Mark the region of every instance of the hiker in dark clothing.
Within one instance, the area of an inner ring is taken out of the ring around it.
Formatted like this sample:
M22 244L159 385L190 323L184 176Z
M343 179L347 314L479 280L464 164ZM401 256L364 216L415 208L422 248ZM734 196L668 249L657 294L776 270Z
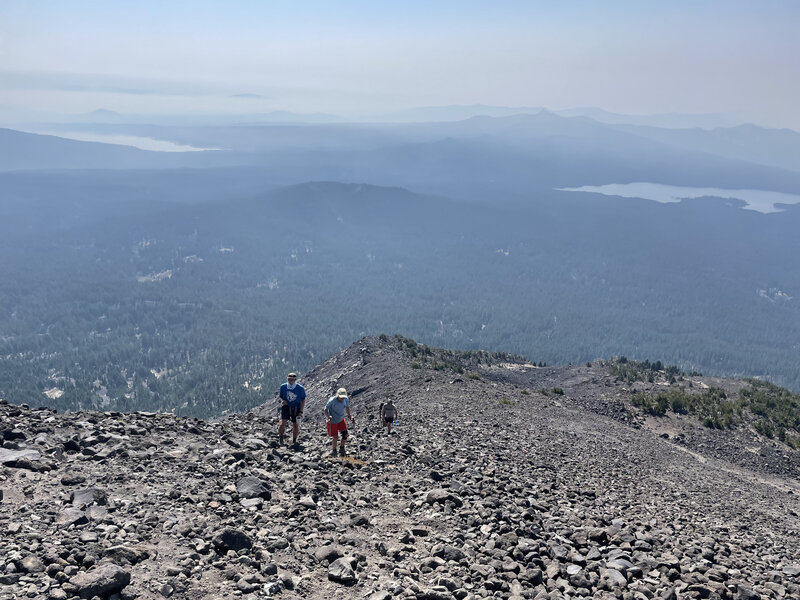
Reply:
M387 429L387 434L391 434L393 424L397 419L399 414L393 403L393 399L388 399L386 403L381 405L381 417L382 426Z

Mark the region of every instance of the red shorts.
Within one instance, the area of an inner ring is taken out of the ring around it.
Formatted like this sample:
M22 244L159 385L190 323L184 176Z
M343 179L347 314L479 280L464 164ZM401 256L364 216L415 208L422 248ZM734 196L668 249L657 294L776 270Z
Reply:
M337 423L328 422L326 423L328 435L331 437L336 437L340 431L347 431L347 427L345 419Z

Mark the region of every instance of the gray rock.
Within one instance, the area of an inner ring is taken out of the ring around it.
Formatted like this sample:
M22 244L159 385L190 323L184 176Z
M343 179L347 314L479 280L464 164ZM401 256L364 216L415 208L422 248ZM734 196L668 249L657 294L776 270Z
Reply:
M88 518L92 521L101 521L105 519L108 515L108 508L105 506L94 505L90 505L85 508L85 513Z
M624 588L627 586L627 581L623 574L617 570L605 568L600 570L600 580L601 586L610 591L617 587Z
M306 495L301 497L298 502L298 505L308 509L316 510L317 506L316 502L313 499L310 495Z
M782 572L785 575L791 577L796 577L800 576L800 565L790 565L783 567Z
M335 559L329 566L328 571L328 577L330 580L345 584L354 584L357 578L349 560L343 557Z
M98 541L98 536L96 532L92 531L82 531L78 539L83 543L92 543Z
M449 490L442 488L436 488L428 492L425 497L425 501L429 504L451 502L457 507L461 507L464 504L461 498L454 494Z
M150 557L150 553L145 547L117 545L104 549L103 556L119 565L135 565Z
M574 574L570 575L568 580L573 587L578 588L591 589L592 585L590 581L583 572L579 572Z
M75 525L82 525L88 523L89 519L81 509L72 507L71 508L67 508L59 512L55 520L56 524L64 526Z
M265 585L265 591L268 597L274 596L280 593L283 589L281 582L274 582Z
M78 485L86 481L86 477L80 474L74 473L69 473L62 476L61 480L61 484L67 486Z
M569 576L574 575L581 572L582 568L578 565L572 564L567 566L566 571Z
M5 585L13 585L17 583L20 579L21 575L17 573L8 573L0 575L0 584Z
M240 500L240 504L245 508L257 508L262 506L264 501L261 497L255 497L253 498L244 498Z
M437 546L433 549L432 554L441 558L446 561L459 561L466 558L466 554L460 549L454 546L447 544Z
M329 564L344 555L342 547L337 545L327 545L317 549L315 553L315 559L319 562L324 562Z
M606 564L607 568L612 569L619 571L624 574L629 570L635 568L635 565L628 560L621 558L615 558L617 559L609 560Z
M174 593L174 587L167 583L165 583L158 587L159 592L163 597L167 598L171 597Z
M73 506L80 507L88 506L96 503L98 505L107 505L107 496L106 492L98 488L87 488L89 489L76 490L71 495L71 502Z
M236 482L236 486L237 492L241 498L249 499L254 498L261 498L269 500L271 497L270 489L267 483L256 477L252 476L248 476L240 479Z
M83 572L79 573L70 579L69 582L77 588L77 593L83 598L92 598L95 596L107 597L115 593L121 592L130 582L130 573L117 565L109 564L105 564L97 567L87 572Z
M761 600L761 595L750 588L743 585L739 585L736 593L735 600Z
M235 587L243 593L248 594L256 591L261 588L260 584L248 582L245 578L240 578Z
M241 531L232 528L228 528L215 535L212 539L212 544L220 551L225 552L229 550L238 551L244 549L250 549L253 544L252 540L248 535Z
M21 441L27 439L27 437L23 431L17 428L12 429L7 429L2 432L2 436L4 440L11 441Z
M40 461L41 455L38 450L33 449L11 450L13 449L0 448L0 464L13 468L21 468L36 470L35 468L32 469L32 461Z
M24 572L29 573L39 573L44 572L45 568L44 562L38 557L34 555L29 555L21 559L17 564L19 569Z
M659 597L659 600L678 600L677 592L677 588L674 586L667 589L662 592Z
M359 514L357 515L353 515L350 520L350 526L361 526L365 527L370 525L370 520L368 516L363 514Z
M430 588L432 589L421 590L421 592L416 595L417 600L453 600L454 597L448 590L444 589Z

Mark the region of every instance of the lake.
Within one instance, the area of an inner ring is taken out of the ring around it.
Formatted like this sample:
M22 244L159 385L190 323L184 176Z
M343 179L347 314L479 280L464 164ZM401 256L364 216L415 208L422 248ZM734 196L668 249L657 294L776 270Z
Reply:
M763 190L747 189L731 189L707 187L690 187L676 186L645 182L635 182L624 184L611 184L596 186L584 186L573 188L559 188L560 191L599 193L605 195L632 198L640 198L665 203L681 202L682 200L703 197L733 198L747 202L742 208L763 213L773 213L783 211L775 204L800 204L800 195Z
M163 152L193 152L209 150L214 150L214 148L200 148L169 141L139 136L116 134L106 134L84 131L60 131L28 130L28 132L44 135L52 135L63 138L79 141L94 142L130 146L143 150Z

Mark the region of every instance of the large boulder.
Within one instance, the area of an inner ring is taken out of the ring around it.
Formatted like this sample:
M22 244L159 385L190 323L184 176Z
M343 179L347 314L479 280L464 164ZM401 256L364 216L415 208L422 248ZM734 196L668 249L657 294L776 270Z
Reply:
M227 528L213 536L212 543L218 551L225 552L229 550L238 551L244 549L248 549L252 548L253 543L251 538L246 534L238 530L230 528Z
M70 507L72 508L67 508L59 512L56 516L55 523L66 527L70 525L82 525L90 522L87 516L80 508Z
M459 507L462 506L463 502L460 498L449 490L442 488L437 488L429 491L425 497L425 502L429 504L452 502L455 506Z
M12 450L13 449L0 448L0 464L13 468L23 468L31 470L36 470L32 465L32 461L39 461L41 457L40 451L34 449Z
M116 545L108 548L104 550L103 555L108 559L119 565L127 564L134 565L150 557L150 553L146 548L135 546Z
M344 556L343 548L338 545L332 544L318 548L315 553L315 557L317 561L330 564L337 559Z
M71 502L73 506L80 507L88 506L96 503L98 505L107 505L107 495L105 491L97 488L89 488L74 491L71 495Z
M77 588L77 592L81 598L92 598L96 596L107 597L111 595L122 591L130 582L130 573L117 565L113 564L106 564L97 567L87 572L83 572L79 573L70 579L70 583Z
M350 560L344 557L341 557L332 562L329 566L328 573L328 578L333 581L346 584L354 584L357 578L351 564Z
M270 499L271 495L270 490L267 484L259 478L252 476L247 476L240 479L236 482L236 486L237 492L241 498L247 499L258 498Z

